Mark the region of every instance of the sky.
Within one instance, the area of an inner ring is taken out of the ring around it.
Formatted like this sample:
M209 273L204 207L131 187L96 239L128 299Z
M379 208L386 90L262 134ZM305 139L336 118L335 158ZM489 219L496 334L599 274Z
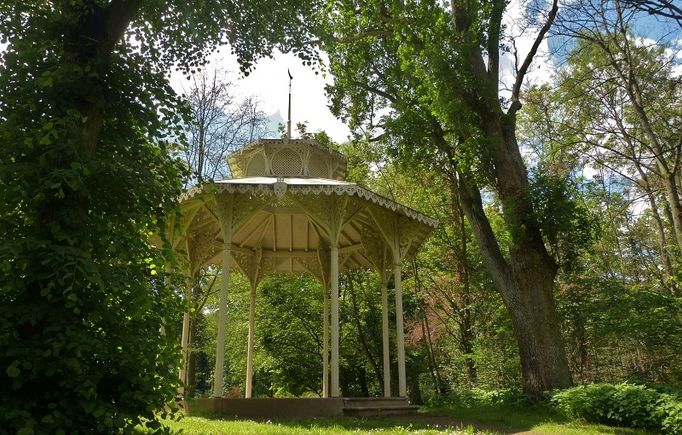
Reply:
M307 121L309 131L325 131L334 141L345 142L350 134L348 127L332 115L328 108L324 87L333 80L330 76L315 75L311 67L303 65L295 55L278 53L271 58L263 59L256 63L252 72L246 77L240 73L235 56L231 55L228 47L223 47L220 51L211 56L209 67L228 72L228 78L234 82L236 93L244 97L255 96L261 103L266 114L276 116L277 111L285 123L287 118L288 84L287 68L294 76L292 88L292 116L293 136L297 136L295 128L296 123ZM518 0L513 0L508 8L508 12L505 16L505 22L516 37L516 44L519 51L519 63L531 48L536 32L531 31L522 34L520 28L513 23L522 17ZM527 81L536 83L550 79L553 68L548 52L547 42L543 41L536 59L531 70L527 76ZM509 54L502 54L501 65L501 79L508 89L514 84L514 63L513 56ZM171 83L175 90L179 92L189 88L189 82L179 73L173 73Z
M288 98L288 68L294 77L292 87L292 125L294 129L293 135L297 136L295 128L296 123L307 121L309 131L325 131L334 141L343 142L349 138L350 132L347 126L332 115L327 106L327 99L324 87L333 80L331 76L316 75L311 67L303 65L300 59L291 54L275 53L273 57L259 60L250 75L245 77L239 70L235 55L231 54L228 47L224 47L210 56L209 68L217 68L227 73L227 78L233 82L236 94L243 97L254 96L259 100L263 111L272 118L278 118L277 113L286 123ZM548 58L538 58L528 76L528 80L535 82L549 79L552 66ZM513 81L513 57L503 54L501 62L502 71L501 78L510 88ZM518 34L512 23L522 15L517 0L513 0L505 17L505 23ZM189 89L189 82L180 72L174 72L171 76L171 85L179 94ZM526 34L516 38L521 60L530 48L535 34ZM547 52L547 43L543 42L540 52ZM5 48L0 45L0 51Z
M312 132L323 130L338 142L346 141L350 133L348 127L332 115L327 106L327 100L324 88L327 83L331 83L331 76L324 77L320 74L316 75L310 67L303 65L299 59L291 54L276 53L272 58L262 59L256 63L252 72L246 78L239 70L236 57L230 54L226 47L211 56L209 68L216 68L227 72L229 79L233 81L236 93L243 97L254 96L261 102L261 107L266 114L271 115L278 113L286 123L287 115L289 78L287 72L288 68L293 76L292 87L292 136L296 136L296 123L308 121L308 130ZM189 89L189 82L179 73L174 73L171 77L171 84L175 90L180 92L184 89Z
M277 53L271 58L263 59L257 62L251 74L247 77L240 73L235 56L231 55L228 47L224 47L219 51L210 56L210 69L215 67L227 72L228 79L232 81L237 95L256 97L260 102L262 110L272 118L287 121L288 80L287 68L294 77L292 89L292 123L296 137L295 126L297 122L307 121L309 131L326 131L336 142L342 142L348 139L350 132L347 126L332 115L328 108L324 87L333 80L330 76L315 75L311 67L304 66L298 58L290 54ZM523 34L516 24L522 16L519 0L512 0L503 19L509 32L516 37L516 45L519 51L519 62L521 62L532 45L536 31ZM526 78L525 85L550 81L554 68L546 39L541 45L538 53ZM663 35L669 35L670 29L655 18L645 17L638 21L638 30L658 38L666 39ZM510 88L514 80L514 60L511 54L503 52L501 60L501 79L505 87ZM189 88L189 82L179 72L171 75L171 83L174 89L181 93ZM510 92L502 90L502 95L508 97ZM0 52L6 47L0 43Z

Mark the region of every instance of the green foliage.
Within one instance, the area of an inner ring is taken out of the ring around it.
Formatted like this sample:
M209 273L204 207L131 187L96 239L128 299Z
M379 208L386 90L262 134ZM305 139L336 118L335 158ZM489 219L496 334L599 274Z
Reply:
M176 388L178 353L177 330L168 326L165 336L158 331L166 324L176 325L181 304L162 271L169 258L160 240L152 244L151 235L164 233L165 217L172 212L184 170L173 157L174 127L180 123L182 109L160 75L147 68L141 58L132 52L116 53L106 83L110 91L95 152L84 151L79 133L86 120L77 109L82 92L73 89L88 81L92 71L65 63L50 50L52 43L39 38L14 42L5 54L0 79L3 92L0 105L0 184L8 187L0 192L0 270L0 368L0 425L13 431L52 433L61 430L109 432L132 427L145 417L149 426L158 427L154 412L173 399ZM158 83L138 92L146 82Z
M177 387L179 303L172 276L162 273L173 261L165 236L167 217L173 213L185 170L176 157L184 139L180 128L187 123L187 109L168 85L168 72L173 65L191 74L218 43L229 41L246 71L254 59L267 54L278 43L301 46L307 34L300 15L309 3L296 1L270 9L257 2L216 2L148 1L142 2L74 0L59 3L36 1L0 2L0 40L10 43L0 56L0 233L0 385L0 427L11 432L32 433L86 432L107 433L128 431L144 419L148 427L159 428L156 412L172 401ZM309 61L311 51L303 47L297 52ZM296 32L288 32L293 25L302 25Z
M580 253L588 248L597 235L599 222L580 201L579 192L563 177L550 175L539 169L532 180L531 189L531 196L533 203L533 209L538 224L553 254L565 271L569 271L578 264L574 261Z
M682 344L682 325L679 320L682 312L682 300L669 291L669 283L660 277L661 269L656 258L655 235L650 232L652 224L644 214L634 223L629 200L623 192L605 190L598 182L585 183L580 199L593 213L601 229L599 237L594 240L576 257L572 269L560 273L557 291L557 307L562 318L564 337L575 380L581 382L619 381L630 380L678 385L681 381L682 361L679 349Z
M682 401L679 395L662 393L653 388L642 385L626 383L619 384L595 384L580 386L553 393L550 400L553 406L566 415L572 418L581 418L591 422L630 427L656 430L660 430L666 433L678 434L682 432L680 412Z
M659 413L664 416L661 426L663 432L677 435L682 434L682 399L678 397L661 395L663 396L659 402Z
M274 384L284 391L297 396L310 391L319 391L321 387L321 374L322 290L320 284L308 277L297 277L288 279L269 279L261 284L261 303L258 321L259 339L262 349L267 352L272 360L269 364L274 376Z
M682 363L678 350L682 344L682 331L679 319L682 308L679 299L663 293L636 286L630 287L607 280L575 276L570 277L572 282L560 285L557 297L558 309L563 321L565 340L576 380L584 382L604 380L621 380L630 379L646 382L663 382L679 385Z
M534 403L533 397L525 394L516 389L488 390L477 388L463 390L455 390L446 397L441 399L437 403L448 404L464 408L470 408L480 406L507 405L520 407Z

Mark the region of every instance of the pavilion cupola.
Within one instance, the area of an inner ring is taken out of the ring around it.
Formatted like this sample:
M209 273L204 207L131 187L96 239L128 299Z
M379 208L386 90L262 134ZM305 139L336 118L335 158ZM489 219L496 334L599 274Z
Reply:
M266 177L293 177L344 180L346 176L346 167L347 161L344 155L321 144L312 139L288 139L259 139L234 152L227 157L228 162L233 178Z

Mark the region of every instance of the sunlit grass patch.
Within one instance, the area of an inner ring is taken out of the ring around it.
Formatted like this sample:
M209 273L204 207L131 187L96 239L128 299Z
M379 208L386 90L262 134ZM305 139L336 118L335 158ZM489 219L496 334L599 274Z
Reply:
M294 435L303 434L388 434L400 435L405 434L433 435L440 434L484 434L492 432L477 431L472 427L453 427L449 425L416 422L411 423L404 420L382 419L371 418L367 419L344 418L326 419L315 419L283 421L224 420L217 418L195 417L185 417L178 421L168 421L167 425L172 430L182 430L182 433L190 435L211 434L256 434L279 435L290 434Z
M562 415L547 405L541 404L531 404L524 406L518 406L506 404L475 404L468 406L462 406L448 405L423 409L426 415L449 417L456 421L470 422L478 424L485 424L507 428L511 431L525 431L541 434L633 434L646 434L650 432L627 428L613 427L604 425L587 423L580 420L572 420Z
M588 435L597 434L612 434L625 435L648 434L648 432L627 428L614 427L602 425L592 424L576 421L571 422L559 423L543 423L532 427L530 432L535 432L541 434L580 435L584 434Z

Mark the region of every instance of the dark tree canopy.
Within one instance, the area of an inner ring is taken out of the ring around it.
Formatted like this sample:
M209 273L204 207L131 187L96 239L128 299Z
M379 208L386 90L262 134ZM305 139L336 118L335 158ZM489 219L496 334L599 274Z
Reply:
M302 46L308 35L303 18L311 3L288 0L269 7L259 2L102 0L79 0L62 2L0 1L0 37L10 45L0 56L0 184L7 187L0 191L0 345L4 349L0 357L0 427L24 433L54 433L73 430L103 432L132 429L143 417L155 426L155 411L172 401L176 388L178 355L176 327L180 302L164 269L173 262L163 241L165 218L173 209L186 170L176 158L189 112L167 84L172 66L191 74L203 65L206 55L219 44L228 43L246 72L257 58L268 55L276 45L286 50ZM313 55L305 48L297 53L307 59Z

